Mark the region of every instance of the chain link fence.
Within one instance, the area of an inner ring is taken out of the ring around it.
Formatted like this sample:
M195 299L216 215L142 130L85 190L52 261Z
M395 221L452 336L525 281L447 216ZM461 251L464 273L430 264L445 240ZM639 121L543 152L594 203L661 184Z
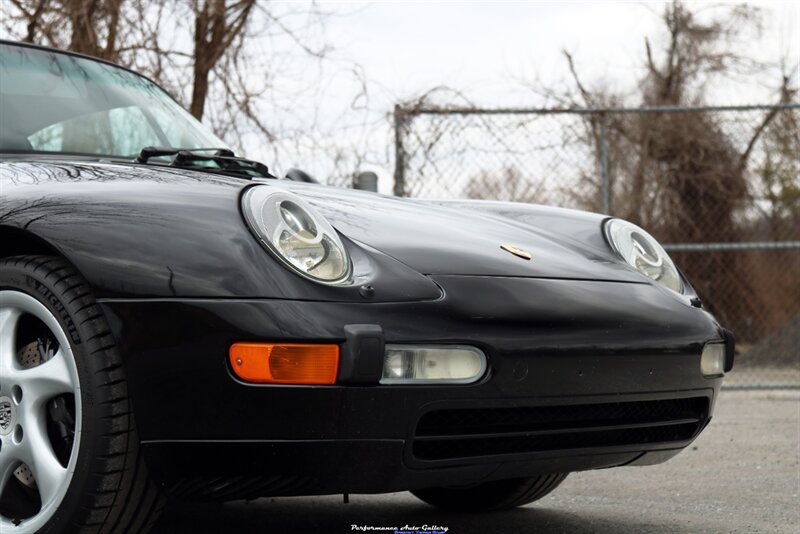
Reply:
M395 110L395 194L399 196L490 199L547 204L606 213L640 224L658 238L695 286L708 308L738 336L737 366L727 381L728 387L800 387L800 104L775 105L723 107L661 107L630 109L480 109L397 106Z

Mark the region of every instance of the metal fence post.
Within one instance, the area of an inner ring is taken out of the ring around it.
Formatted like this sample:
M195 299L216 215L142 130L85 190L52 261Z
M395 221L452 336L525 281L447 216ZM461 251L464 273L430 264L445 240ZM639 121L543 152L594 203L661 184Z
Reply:
M406 162L404 144L404 139L407 116L405 111L400 105L396 105L394 109L395 150L395 158L394 185L393 194L400 197L406 196L405 187L405 178Z
M606 214L610 214L610 187L609 176L608 153L608 112L605 110L601 112L600 135L600 160L602 207L602 213Z

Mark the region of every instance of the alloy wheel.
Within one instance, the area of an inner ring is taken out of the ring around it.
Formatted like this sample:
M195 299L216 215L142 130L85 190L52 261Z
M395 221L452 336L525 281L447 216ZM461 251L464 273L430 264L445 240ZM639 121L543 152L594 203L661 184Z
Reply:
M76 466L81 433L81 397L79 376L68 336L59 322L46 306L28 294L19 291L3 290L0 294L0 532L34 532L46 524L53 516L66 495Z

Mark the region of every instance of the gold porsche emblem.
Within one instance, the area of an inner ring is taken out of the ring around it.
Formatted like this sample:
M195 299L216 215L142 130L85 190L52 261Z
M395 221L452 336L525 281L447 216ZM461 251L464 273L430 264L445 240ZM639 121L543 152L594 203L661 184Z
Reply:
M527 260L531 260L532 256L529 252L512 245L508 244L502 244L500 247L504 250L514 255Z

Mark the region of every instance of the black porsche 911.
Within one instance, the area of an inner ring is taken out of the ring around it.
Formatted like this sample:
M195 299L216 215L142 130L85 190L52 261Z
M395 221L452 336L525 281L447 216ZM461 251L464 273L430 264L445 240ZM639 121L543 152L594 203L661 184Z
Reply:
M493 510L523 505L547 495L572 471L663 463L691 443L710 421L723 376L733 366L733 337L714 320L659 243L641 228L620 219L578 211L506 202L412 200L336 188L273 176L264 164L240 158L151 81L123 68L85 56L2 41L0 57L0 532L141 532L149 527L168 498L219 501L275 496L393 492L407 489L429 504L451 510Z

